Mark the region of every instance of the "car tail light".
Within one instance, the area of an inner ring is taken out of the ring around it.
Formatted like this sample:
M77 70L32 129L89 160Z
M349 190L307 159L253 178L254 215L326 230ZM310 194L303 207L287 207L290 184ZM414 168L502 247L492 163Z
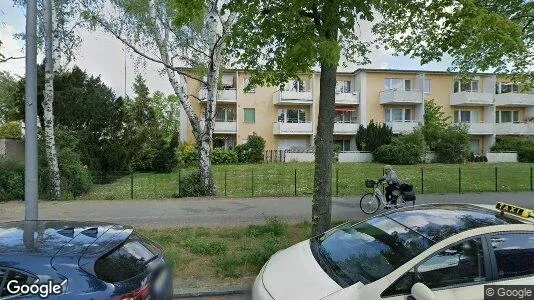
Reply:
M110 300L145 300L148 296L150 292L150 285L147 285L128 293L120 296L114 297Z

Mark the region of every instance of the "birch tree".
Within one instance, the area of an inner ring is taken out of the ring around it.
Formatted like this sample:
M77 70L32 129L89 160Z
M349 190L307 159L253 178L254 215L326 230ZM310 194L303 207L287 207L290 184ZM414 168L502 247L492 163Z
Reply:
M122 42L141 58L160 65L190 122L199 150L199 166L201 186L205 195L214 195L216 191L213 179L211 159L211 149L217 98L217 85L220 75L220 70L224 63L223 56L229 34L236 14L223 9L223 1L213 0L193 0L189 1L171 0L122 0L96 1L80 0L85 9L85 16L95 26L99 26ZM187 91L186 84L190 80L198 82L206 91L206 107L202 116L195 112L191 103L199 100L193 91Z

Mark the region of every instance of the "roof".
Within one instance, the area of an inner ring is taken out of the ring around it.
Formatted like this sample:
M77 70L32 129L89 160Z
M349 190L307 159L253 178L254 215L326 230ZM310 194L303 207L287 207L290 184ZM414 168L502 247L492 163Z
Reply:
M99 222L61 221L15 221L17 222L0 223L0 253L15 255L20 254L24 256L38 256L51 257L64 255L79 256L85 252L88 248L102 250L109 249L110 243L108 232L113 232L113 237L121 242L131 233L131 227L107 223ZM118 232L123 232L126 237L117 235ZM88 252L94 252L97 250L87 251ZM100 238L104 236L108 238Z
M389 212L386 216L402 225L435 242L438 242L452 236L465 231L477 228L499 225L521 224L528 223L520 219L504 215L498 211L478 206L467 204L430 204Z

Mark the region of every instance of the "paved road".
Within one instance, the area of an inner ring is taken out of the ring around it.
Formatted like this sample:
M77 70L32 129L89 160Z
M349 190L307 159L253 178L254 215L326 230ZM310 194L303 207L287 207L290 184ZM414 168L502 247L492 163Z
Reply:
M176 299L189 300L247 300L251 299L251 295L249 294L245 294L241 295L235 295L221 296L203 297L183 298L178 298Z
M297 222L310 219L311 211L311 197L283 197L279 198L231 198L144 200L60 201L41 201L39 205L39 219L92 220L114 222L133 225L138 227L159 228L178 226L236 226L254 223L263 223L266 217L277 216L286 221ZM529 192L521 193L488 193L466 194L426 194L417 196L417 204L428 203L481 203L494 205L497 201L505 201L528 207L534 207L534 193ZM333 198L333 218L343 220L355 218L360 218L364 216L359 207L359 197L351 198ZM6 202L0 204L0 221L21 220L24 216L24 202Z

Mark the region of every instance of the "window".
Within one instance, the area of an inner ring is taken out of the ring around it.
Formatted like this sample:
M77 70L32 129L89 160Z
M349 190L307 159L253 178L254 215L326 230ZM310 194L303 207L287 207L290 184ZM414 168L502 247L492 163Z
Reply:
M510 83L497 83L496 86L496 94L505 93L519 93L519 86L518 84Z
M411 109L391 108L389 108L385 110L385 114L386 122L408 122L412 121L411 114Z
M351 91L351 81L340 81L338 80L336 84L336 93L350 93Z
M455 110L454 113L454 123L478 123L479 121L479 112L477 111L463 110Z
M9 281L16 280L20 284L31 284L37 281L36 277L29 275L24 272L19 271L11 269L3 268L5 269L0 269L0 297L11 296L15 295L8 292L7 288L7 284Z
M215 148L232 149L234 148L236 144L236 140L235 138L223 137L215 137L213 141L213 147Z
M235 108L225 107L218 107L217 110L215 120L217 122L234 122L236 121L236 117Z
M423 90L424 88L424 93L431 93L431 79L425 79L424 81L424 85Z
M285 123L305 123L306 121L306 114L304 110L296 109L279 109L278 114L278 122Z
M304 82L300 80L294 80L287 83L281 87L281 90L285 91L304 92L305 92L305 82Z
M225 74L221 77L222 88L225 90L231 89L235 89L235 75Z
M484 282L486 278L485 275L484 258L482 244L480 237L461 242L449 248L434 255L427 260L420 264L414 269L410 270L384 291L383 296L405 295L410 294L411 287L417 282L422 282L431 289L443 288L463 284L476 284Z
M408 91L411 90L411 80L407 80L395 78L387 78L384 80L385 90L393 89L400 90L404 90Z
M341 140L334 140L334 144L337 145L339 145L339 149L342 151L350 151L350 139L343 139Z
M471 147L471 152L476 155L480 155L481 154L480 147L480 139L476 138L472 139L471 140L471 144L470 149Z
M478 92L479 90L479 81L477 80L473 80L469 82L462 82L458 80L456 80L454 86L454 92Z
M522 276L534 275L534 234L530 233L511 233L507 234L494 235L490 237L491 244L495 255L498 272L499 279L519 277Z
M496 123L519 123L519 111L496 111L496 120L495 118Z
M255 108L244 108L244 123L255 123Z
M335 111L334 122L339 123L356 123L357 119L357 116L355 111L340 110L337 110Z
M245 90L248 86L250 83L250 77L246 78L244 78L243 81L243 89ZM246 92L249 93L255 93L255 89L254 88L248 91Z

